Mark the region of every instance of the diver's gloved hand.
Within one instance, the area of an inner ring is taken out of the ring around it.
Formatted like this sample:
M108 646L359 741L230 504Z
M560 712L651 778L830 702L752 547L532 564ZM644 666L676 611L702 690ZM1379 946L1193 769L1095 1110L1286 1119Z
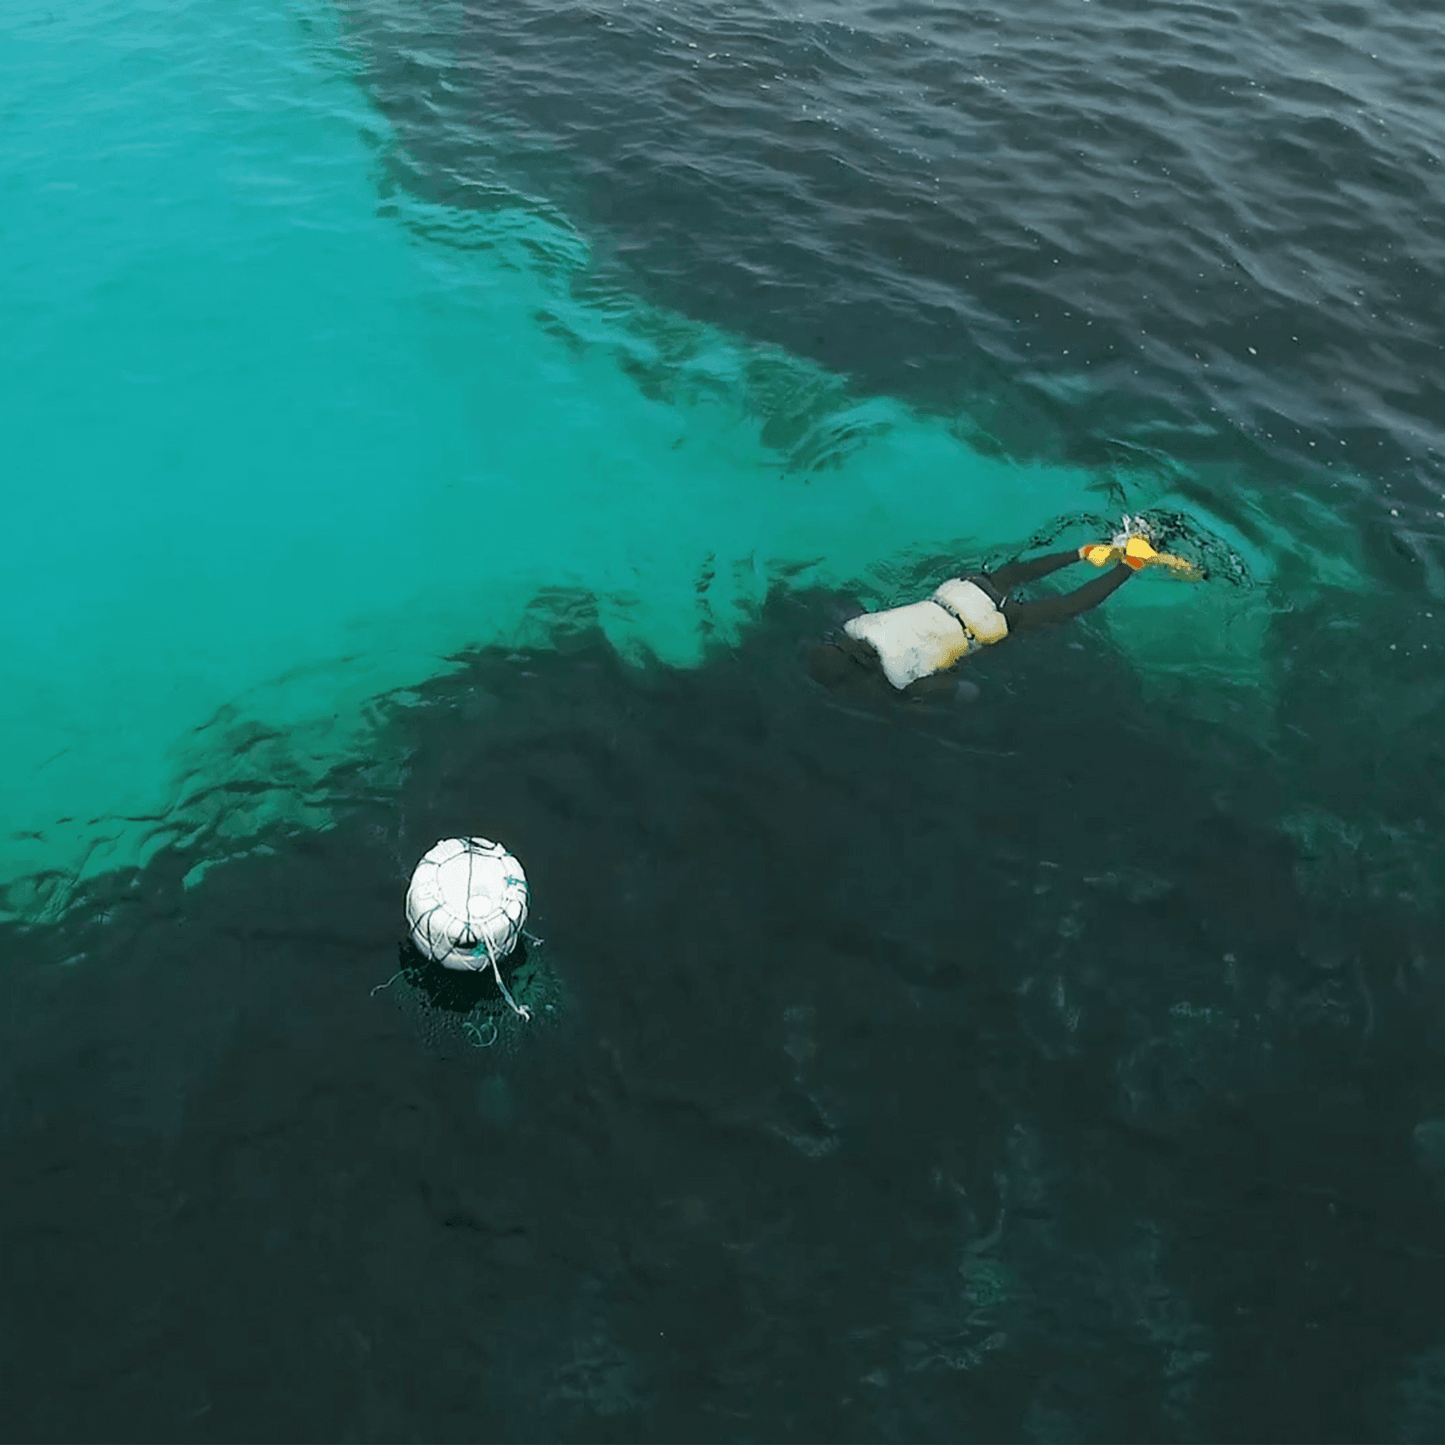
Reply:
M1123 553L1123 548L1117 545L1099 543L1080 545L1079 554L1081 559L1089 561L1092 565L1101 568L1121 560Z

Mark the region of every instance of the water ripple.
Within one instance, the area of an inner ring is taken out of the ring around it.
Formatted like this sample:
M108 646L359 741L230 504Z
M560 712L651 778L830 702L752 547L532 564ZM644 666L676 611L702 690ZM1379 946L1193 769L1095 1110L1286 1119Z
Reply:
M398 129L411 185L434 200L482 206L498 182L546 196L575 218L597 245L595 285L640 290L653 300L809 356L867 388L947 410L989 411L1011 450L1097 461L1108 439L1169 429L1178 452L1200 460L1252 459L1328 475L1342 467L1366 473L1425 507L1439 496L1445 427L1438 293L1445 276L1441 162L1445 133L1430 87L1445 61L1445 37L1426 8L1410 4L1248 7L1135 0L1043 0L1009 12L945 9L906 0L862 7L741 5L722 13L696 2L466 5L438 11L349 0L345 10L375 98Z

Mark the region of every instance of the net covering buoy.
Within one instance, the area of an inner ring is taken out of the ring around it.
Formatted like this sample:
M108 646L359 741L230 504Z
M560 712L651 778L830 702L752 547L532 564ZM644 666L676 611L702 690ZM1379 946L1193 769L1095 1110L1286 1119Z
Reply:
M483 838L458 838L439 841L419 861L409 885L406 907L412 940L423 955L450 969L479 971L491 968L512 951L522 933L528 915L529 897L525 874L519 861L502 845Z

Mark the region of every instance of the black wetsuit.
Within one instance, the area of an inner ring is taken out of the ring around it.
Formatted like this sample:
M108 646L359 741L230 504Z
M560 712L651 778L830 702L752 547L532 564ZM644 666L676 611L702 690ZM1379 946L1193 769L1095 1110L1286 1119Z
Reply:
M1135 574L1134 570L1121 562L1071 593L1025 601L1014 599L1009 594L1017 588L1082 560L1077 549L1025 561L1011 563L990 574L974 574L968 578L988 592L1008 622L1010 636L1069 620L1097 606Z
M1077 549L1005 565L992 573L971 573L965 577L988 595L1002 613L1008 625L1008 638L1069 620L1097 606L1135 574L1133 569L1120 563L1071 593L1025 601L1012 597L1014 590L1082 560ZM810 670L817 680L831 686L859 678L860 671L884 681L880 660L871 646L843 634L814 650ZM913 695L929 689L942 674L935 674L912 683L903 693Z

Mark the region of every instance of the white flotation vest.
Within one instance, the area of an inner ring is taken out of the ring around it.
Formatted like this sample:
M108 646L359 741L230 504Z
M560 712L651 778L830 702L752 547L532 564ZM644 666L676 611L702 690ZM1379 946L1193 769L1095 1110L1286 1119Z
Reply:
M973 581L954 577L940 585L929 600L851 619L844 626L845 634L873 648L891 685L900 691L916 680L949 668L973 651L1004 639L1008 632L1007 620L992 599Z

